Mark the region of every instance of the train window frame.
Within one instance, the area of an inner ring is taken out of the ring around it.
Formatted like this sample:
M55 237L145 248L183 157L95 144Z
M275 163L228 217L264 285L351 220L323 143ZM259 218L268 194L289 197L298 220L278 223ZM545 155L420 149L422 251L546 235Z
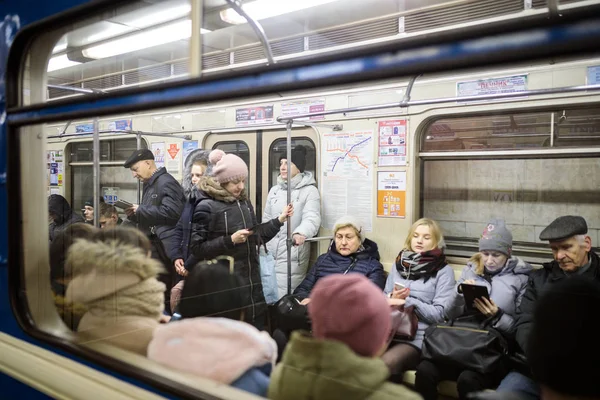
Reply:
M534 112L549 113L556 112L557 108L564 109L555 105L536 109L526 108L513 108L506 110L449 114L442 114L431 117L422 122L415 132L416 156L419 165L415 172L419 175L415 183L418 187L418 217L436 217L425 214L426 192L426 165L428 161L514 160L512 161L538 159L548 160L569 159L591 159L598 158L600 151L600 140L599 146L577 147L549 147L530 149L497 149L478 151L463 148L445 151L428 151L422 149L422 144L431 126L437 122L452 119L482 118L482 116L507 115L518 113L528 114ZM513 240L513 255L519 256L532 263L540 264L551 259L551 252L546 243L536 242ZM447 247L446 254L452 257L467 258L478 251L478 237L468 236L453 236L444 234ZM593 107L598 108L599 104L592 102L582 106L565 108L567 110L584 109ZM600 252L600 245L592 247L596 252Z
M287 142L287 138L277 138L270 143L269 150L269 162L268 166L269 170L268 177L269 190L276 184L273 178L275 170L279 171L279 165L272 162L271 155L273 152L274 146L282 142ZM306 136L294 136L292 139L292 144L294 144L294 141L302 140L307 141L311 145L315 155L314 162L315 170L309 170L313 173L313 177L318 184L318 178L316 173L317 163L317 149L315 144L313 140ZM279 176L278 172L275 176Z

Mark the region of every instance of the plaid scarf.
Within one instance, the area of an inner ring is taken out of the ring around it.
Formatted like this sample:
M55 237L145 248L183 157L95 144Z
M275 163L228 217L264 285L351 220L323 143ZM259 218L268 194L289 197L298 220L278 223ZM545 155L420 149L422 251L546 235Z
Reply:
M437 248L432 250L420 253L413 252L408 250L402 250L398 255L396 259L396 268L400 274L404 279L417 280L422 278L426 281L431 277L436 275L438 271L447 265L446 259L442 249Z

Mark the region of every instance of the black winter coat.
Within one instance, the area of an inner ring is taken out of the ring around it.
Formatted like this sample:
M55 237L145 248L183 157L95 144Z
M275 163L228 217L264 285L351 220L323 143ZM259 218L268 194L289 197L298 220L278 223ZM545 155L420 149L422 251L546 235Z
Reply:
M357 273L364 275L383 290L386 282L386 279L383 267L380 261L380 257L377 244L366 238L363 244L364 250L360 250L356 253L349 256L344 256L338 253L334 243L332 243L328 252L319 256L315 264L309 271L306 277L295 290L294 294L297 298L302 299L308 298L314 286L319 279L332 274Z
M569 277L565 272L560 269L558 262L554 261L543 264L543 268L533 271L530 275L528 285L517 311L516 328L516 339L519 345L526 355L528 342L533 325L533 318L535 305L538 298L547 290L551 290L553 285L560 281ZM593 280L600 281L600 257L592 251L588 254L591 258L591 265L583 276L588 277ZM557 329L564 329L564 327L557 327Z
M183 211L175 229L172 239L170 258L172 262L178 259L183 259L186 270L190 270L193 266L199 262L198 258L194 256L190 250L193 225L193 217L195 209L201 198L198 190L194 190L190 194L184 206ZM206 198L203 194L202 198Z
M237 245L232 242L231 235L241 229L248 229L256 225L257 221L253 207L243 193L238 200L224 189L212 177L202 177L199 182L200 197L195 209L193 217L191 248L191 252L199 261L212 259L221 255L234 257L234 271L241 278L242 284L246 289L244 295L244 304L247 308L245 313L247 322L261 325L266 306L261 280L258 253L258 246L271 240L278 232L282 225L277 218L258 225L246 242Z
M49 241L52 242L57 232L64 229L70 225L76 223L80 223L84 222L83 217L73 212L67 200L63 196L56 194L48 196L48 212L54 216L54 220L49 226Z
M160 168L143 186L143 193L142 200L135 214L128 219L131 221L138 224L138 228L151 238L153 232L163 244L167 255L171 254L172 238L174 234L175 228L183 209L185 201L183 190L179 183L168 173L165 168Z

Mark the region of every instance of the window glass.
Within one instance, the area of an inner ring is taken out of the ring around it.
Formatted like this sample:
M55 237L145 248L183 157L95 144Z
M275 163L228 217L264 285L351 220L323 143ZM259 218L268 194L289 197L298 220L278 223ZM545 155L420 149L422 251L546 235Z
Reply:
M475 116L440 119L429 125L421 139L421 151L473 151L514 149L519 150L539 148L562 147L579 147L600 146L600 108L585 108L587 109L554 110L532 113L519 113L501 114L490 116ZM551 125L554 116L554 130Z
M475 244L490 218L504 218L512 233L514 241L527 244L540 243L539 234L548 224L560 215L581 215L586 219L593 246L599 246L600 218L600 159L596 157L590 158L576 158L460 160L423 160L422 198L423 202L423 216L432 218L438 221L448 239L470 239Z
M280 159L285 159L287 156L287 139L278 139L272 142L269 152L269 187L274 186L277 182L277 178L279 174ZM305 171L308 171L312 173L315 180L317 180L316 171L316 149L313 141L307 138L292 138L292 149L294 149L300 145L305 147L307 151Z
M244 161L248 167L249 173L248 177L245 182L245 188L247 195L250 195L251 189L249 183L251 169L250 168L250 154L248 146L245 142L241 141L228 141L226 142L219 142L214 145L212 149L219 149L223 151L228 154L231 153L236 155Z
M116 139L114 140L100 140L100 162L107 161L125 161L137 147L137 139ZM87 141L85 142L78 142L70 144L70 162L93 162L93 141ZM141 141L142 148L147 148L145 141Z

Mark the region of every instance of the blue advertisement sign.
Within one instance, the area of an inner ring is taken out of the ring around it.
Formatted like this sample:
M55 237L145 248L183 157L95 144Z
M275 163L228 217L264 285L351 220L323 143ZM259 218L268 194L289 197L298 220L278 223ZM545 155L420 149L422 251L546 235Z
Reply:
M84 124L76 125L76 133L93 133L94 130L93 123L87 123L89 124Z
M595 85L600 83L600 66L591 66L587 67L587 85Z

